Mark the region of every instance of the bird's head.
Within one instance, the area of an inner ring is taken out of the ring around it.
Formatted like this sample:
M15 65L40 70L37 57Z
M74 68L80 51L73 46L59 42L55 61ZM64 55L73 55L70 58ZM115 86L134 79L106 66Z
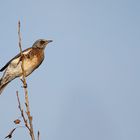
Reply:
M44 49L46 47L48 43L52 42L52 40L38 39L40 40L38 40L34 43L32 47L35 48Z

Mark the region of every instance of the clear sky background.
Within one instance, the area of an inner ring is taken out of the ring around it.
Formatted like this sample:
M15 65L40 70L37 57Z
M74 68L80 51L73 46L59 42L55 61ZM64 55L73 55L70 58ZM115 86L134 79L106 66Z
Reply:
M35 41L40 38L48 39L52 39L54 42L49 44L45 51L46 56L45 60L39 68L31 75L27 79L31 109L35 133L40 129L41 135L41 140L140 140L140 50L140 0L50 0L5 0L1 0L0 5L0 67L2 67L5 63L19 52L17 30L17 23L20 18L21 22L22 42L24 49L32 46ZM20 114L17 106L16 91L17 89L20 93L21 100L24 98L20 80L16 79L6 88L0 98L0 139L3 139L14 126L13 122ZM30 139L24 128L16 130L13 136L13 140L18 139Z

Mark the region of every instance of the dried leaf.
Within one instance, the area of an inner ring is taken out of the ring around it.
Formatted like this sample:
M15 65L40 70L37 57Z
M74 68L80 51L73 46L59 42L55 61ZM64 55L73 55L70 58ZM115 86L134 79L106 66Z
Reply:
M14 120L15 125L16 124L18 124L22 121L18 119Z

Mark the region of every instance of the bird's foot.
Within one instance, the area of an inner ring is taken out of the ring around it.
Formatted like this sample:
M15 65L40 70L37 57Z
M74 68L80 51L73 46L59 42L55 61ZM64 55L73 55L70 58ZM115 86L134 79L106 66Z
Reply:
M27 88L27 83L23 85L22 88Z
M20 80L21 80L23 84L22 88L27 88L27 83L22 79L24 78L20 78Z

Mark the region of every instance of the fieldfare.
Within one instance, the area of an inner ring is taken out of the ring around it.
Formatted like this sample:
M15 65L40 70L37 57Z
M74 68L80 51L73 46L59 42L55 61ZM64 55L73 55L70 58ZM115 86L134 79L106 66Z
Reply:
M34 70L38 68L44 59L44 50L48 43L52 42L52 40L39 39L29 48L23 51L23 64L25 75L26 77L31 74ZM4 71L4 73L1 79L0 80L0 95L4 89L8 84L9 83L13 80L18 77L20 77L21 81L22 79L23 78L21 64L22 66L21 55L20 53L17 55L12 59L1 69L0 70L1 72Z

